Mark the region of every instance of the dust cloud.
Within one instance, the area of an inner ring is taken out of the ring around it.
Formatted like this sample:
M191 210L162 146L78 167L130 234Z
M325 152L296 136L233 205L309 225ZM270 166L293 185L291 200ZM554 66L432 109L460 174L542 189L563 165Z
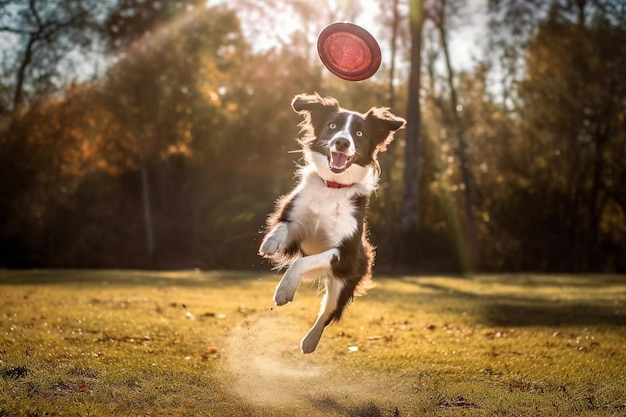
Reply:
M324 352L323 347L313 354L305 355L300 352L299 341L308 329L290 322L288 312L275 309L256 313L247 317L245 323L234 329L225 351L226 370L236 394L253 407L274 409L299 415L324 415L332 412L348 415L374 416L393 415L394 405L389 396L389 384L379 377L373 377L370 373L346 374L341 365L342 357L331 352Z

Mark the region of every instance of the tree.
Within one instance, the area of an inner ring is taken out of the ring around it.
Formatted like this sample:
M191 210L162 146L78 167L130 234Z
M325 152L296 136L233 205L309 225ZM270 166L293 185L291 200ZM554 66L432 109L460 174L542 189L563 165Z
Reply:
M131 27L125 31L109 30L109 45L126 47L119 54L119 61L107 74L107 88L103 95L117 122L123 126L118 144L119 149L127 148L131 153L127 158L139 171L145 232L146 251L150 256L155 253L162 232L155 229L155 202L161 207L169 207L166 197L167 178L163 175L163 160L175 153L189 154L194 146L204 146L196 142L201 138L214 138L213 122L208 116L221 113L219 91L231 76L245 49L239 30L238 21L233 13L222 8L184 8L178 3L170 2L150 3L131 1L124 7L137 7L132 14L127 9L114 10L107 20L114 27ZM173 18L168 4L176 10L184 24L173 23L154 30L154 25L164 22L163 13ZM138 27L131 26L138 16L143 16ZM153 33L133 32L140 29L148 31L152 27ZM173 111L177 117L167 117Z
M61 87L68 77L77 75L68 70L68 56L70 52L78 50L85 52L93 48L95 20L102 7L97 0L5 0L0 3L0 33L10 34L15 41L16 50L5 54L5 59L9 58L13 65L4 66L2 77L8 81L9 74L14 74L11 98L4 97L5 102L4 107L16 111L33 99L54 91Z
M422 140L421 123L421 102L420 95L422 35L425 17L423 0L410 0L410 8L411 48L410 59L411 71L409 76L408 89L407 120L404 173L404 185L402 215L402 229L406 237L416 234L419 229L419 216L420 192L419 188L421 171L421 144Z
M43 103L23 111L20 117L15 116L11 124L2 133L4 138L0 153L1 178L0 187L0 241L4 250L0 262L5 265L16 266L38 265L44 262L51 251L60 250L64 246L61 241L67 231L53 226L59 208L73 209L77 203L72 197L85 175L93 170L95 163L89 145L98 133L98 128L93 126L96 110L93 104L93 85L70 85L64 97ZM87 107L93 111L88 114L84 112ZM16 253L16 247L23 253Z
M451 63L448 37L449 23L449 16L454 13L458 13L460 6L458 2L449 5L448 0L438 0L429 11L430 17L438 31L444 56L444 61L447 74L446 78L449 95L449 108L441 110L452 115L453 129L457 143L456 147L464 192L465 224L466 228L465 245L467 249L467 258L462 263L465 269L474 269L478 256L478 246L474 212L474 188L468 155L468 146L465 133L465 127L460 115L462 107L458 99L457 89L455 85L455 74Z
M391 109L395 108L397 103L396 84L396 67L398 63L397 52L401 27L401 20L399 8L399 0L393 0L392 11L388 24L392 28L389 43L390 51L388 83L388 104ZM381 182L383 186L384 208L384 222L388 231L397 229L394 219L395 215L392 182L392 172L394 157L394 152L389 151L380 155L380 159L382 168L381 178ZM388 243L391 243L394 233L388 232L387 237Z
M525 50L522 73L517 73L508 87L515 99L510 107L520 130L512 141L521 153L512 158L507 177L519 179L511 202L514 211L525 213L524 218L508 223L509 230L520 236L522 253L526 254L526 267L532 263L543 269L564 269L582 271L599 268L603 264L624 265L625 240L612 232L619 229L624 236L623 220L626 216L620 196L613 185L623 178L623 164L616 163L616 158L623 158L626 133L623 119L626 88L621 69L624 65L626 24L623 13L615 13L619 8L619 1L551 1L545 9L534 8L527 23L531 31L525 32L524 43L512 44ZM514 6L516 1L503 2Z
M585 17L586 11L581 6L575 22L564 21L559 17L553 17L540 26L538 33L529 46L527 75L520 89L520 95L528 107L524 113L526 134L536 141L535 157L546 159L559 168L557 176L545 180L545 186L552 188L553 198L561 199L563 220L569 227L569 249L577 255L574 268L587 271L598 258L607 255L599 252L601 233L600 227L611 198L612 184L620 180L614 175L622 171L615 164L615 157L624 156L625 128L620 119L626 110L626 84L620 70L626 64L625 55L626 27L614 27L599 15L596 21L587 23Z

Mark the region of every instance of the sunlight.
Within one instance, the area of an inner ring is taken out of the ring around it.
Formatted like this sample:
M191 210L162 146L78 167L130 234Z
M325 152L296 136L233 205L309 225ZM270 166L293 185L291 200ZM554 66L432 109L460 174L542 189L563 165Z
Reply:
M129 53L143 52L161 42L172 34L177 32L183 27L187 25L192 21L197 18L198 15L204 11L200 8L196 8L190 5L185 8L185 12L178 15L178 16L167 23L157 27L153 32L148 32L143 36L130 44L125 48L119 50L109 58L112 62L114 64Z
M381 20L382 11L377 0L328 0L316 3L317 7L323 10L319 14L330 17L325 25L310 26L307 21L302 21L292 7L285 7L277 13L276 8L259 1L252 4L245 0L208 0L206 5L224 5L237 11L242 23L242 30L245 37L251 42L254 53L261 53L293 42L293 35L298 34L306 36L312 46L324 27L338 21L348 21L363 27L378 40L383 54L383 63L387 63L390 56L390 46L386 40L389 35ZM455 68L466 70L472 67L474 60L482 58L487 24L485 0L468 0L464 15L455 22L455 26L450 33L451 60ZM407 7L401 0L399 7ZM290 6L291 2L286 2L285 6Z

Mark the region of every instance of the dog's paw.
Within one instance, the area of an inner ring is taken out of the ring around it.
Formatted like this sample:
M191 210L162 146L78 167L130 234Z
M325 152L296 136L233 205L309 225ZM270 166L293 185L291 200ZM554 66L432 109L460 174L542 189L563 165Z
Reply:
M270 256L275 254L283 252L285 248L285 244L287 236L287 227L284 223L280 223L268 233L263 240L260 246L258 253L261 256Z
M281 306L293 301L295 294L295 289L291 288L288 284L285 284L284 280L282 280L277 287L274 296L274 301L277 306Z
M307 354L311 353L315 351L318 345L321 338L321 333L317 329L313 328L301 341L300 345L302 353Z
M282 247L281 242L277 239L272 236L268 235L263 241L260 247L258 252L260 256L270 256L276 253L281 252L284 247Z
M274 296L274 301L277 306L281 306L293 301L295 293L298 287L302 277L302 275L299 269L300 259L290 266L285 273L277 286Z

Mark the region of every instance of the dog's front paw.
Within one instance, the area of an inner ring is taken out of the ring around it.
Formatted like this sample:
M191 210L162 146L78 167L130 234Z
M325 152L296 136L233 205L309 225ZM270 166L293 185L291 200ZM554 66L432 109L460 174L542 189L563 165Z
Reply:
M279 239L278 239L273 236L267 235L260 246L258 254L261 256L270 256L276 253L281 252L284 248Z
M298 267L301 259L294 263L291 267L287 269L276 289L274 296L274 301L277 306L281 306L293 301L294 296L302 277Z
M266 235L261 244L258 253L261 256L270 256L277 253L283 252L285 248L285 244L288 232L287 227L285 223L280 223L275 227Z
M274 296L274 301L277 306L281 306L293 301L294 296L296 291L292 291L286 287L286 285L281 285L282 281L277 287Z

